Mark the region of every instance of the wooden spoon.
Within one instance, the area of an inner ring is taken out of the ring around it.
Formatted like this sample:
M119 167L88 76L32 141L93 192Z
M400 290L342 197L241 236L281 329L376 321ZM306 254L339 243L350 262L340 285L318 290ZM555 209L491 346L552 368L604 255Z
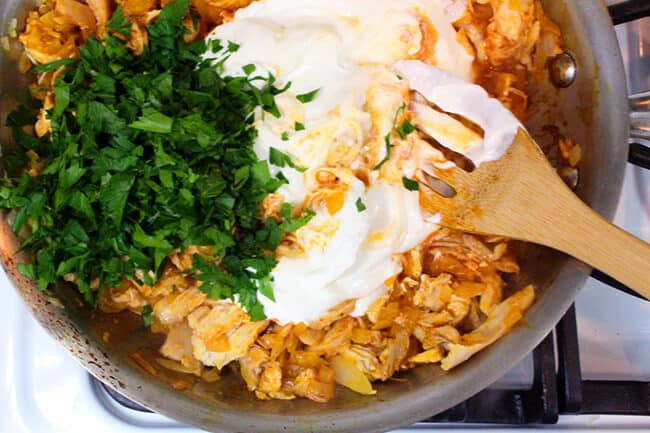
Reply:
M505 155L499 160L482 164L471 173L458 168L438 170L431 174L454 188L457 193L448 199L428 188L423 188L425 205L441 212L443 226L477 234L496 235L544 245L566 253L598 269L628 286L644 297L650 300L650 245L611 224L582 202L566 185L546 159L543 153L527 133L520 129L513 143ZM426 185L431 185L431 179L427 179Z

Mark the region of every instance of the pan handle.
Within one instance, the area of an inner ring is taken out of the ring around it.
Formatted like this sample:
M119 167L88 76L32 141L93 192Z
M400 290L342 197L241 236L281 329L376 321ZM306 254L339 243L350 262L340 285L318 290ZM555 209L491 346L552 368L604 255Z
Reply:
M615 25L621 24L639 19L645 17L650 16L650 2L647 0L628 0L610 6L608 7L609 13Z
M629 151L628 160L630 163L645 169L650 170L650 148L641 142L650 143L650 92L644 92L630 96L629 100L631 124ZM628 287L611 277L595 269L591 275L595 279L618 290L643 300L647 300ZM648 2L648 8L650 11L650 2Z
M646 143L650 142L650 91L632 95L629 97L630 118L630 138L635 142L630 145L630 162L646 169L650 169L650 149L642 143Z
M640 143L632 142L630 144L628 160L630 163L645 169L650 170L650 148ZM598 270L594 270L591 275L591 277L607 285L620 291L645 301L647 300L622 283L602 272ZM650 126L650 123L645 124Z
M630 143L629 156L629 162L645 169L650 170L650 148L640 143L633 142Z
M646 169L650 170L650 148L642 143L650 143L650 91L629 96L630 118L630 137L632 141L630 145L629 158L629 162Z

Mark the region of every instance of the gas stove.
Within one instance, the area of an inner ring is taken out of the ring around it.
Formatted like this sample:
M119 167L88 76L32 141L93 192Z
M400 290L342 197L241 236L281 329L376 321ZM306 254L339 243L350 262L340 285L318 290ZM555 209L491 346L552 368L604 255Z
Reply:
M631 296L605 283L615 284L596 273L581 292L575 304L554 331L532 354L495 384L458 406L429 420L404 428L398 432L433 432L450 429L462 432L471 432L482 429L507 429L512 432L533 429L548 429L570 431L596 430L606 432L650 432L650 303ZM0 393L0 433L154 433L195 433L199 431L151 412L117 395L89 376L82 367L39 326L15 293L4 273L0 273ZM628 87L630 94L637 95L638 118L649 114L650 88L650 18L639 19L649 0L634 0L625 2L609 1L615 23L636 20L616 28L628 71ZM632 144L621 201L614 223L641 238L650 242L650 153L646 147L650 142L650 132L640 124L633 137L639 142Z

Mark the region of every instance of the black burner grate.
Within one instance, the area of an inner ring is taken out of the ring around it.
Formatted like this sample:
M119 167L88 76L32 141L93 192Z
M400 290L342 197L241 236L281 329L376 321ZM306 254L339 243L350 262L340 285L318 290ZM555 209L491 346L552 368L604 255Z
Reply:
M484 390L460 405L430 419L424 422L453 422L520 425L555 424L558 420L559 415L576 414L625 415L639 415L650 416L650 383L629 381L597 381L583 380L580 365L578 337L575 310L573 305L556 328L534 351L535 377L532 388L524 390ZM556 372L554 336L557 342L557 355L559 364Z
M486 389L457 406L427 420L422 423L457 423L523 425L556 424L560 414L641 415L650 416L650 383L630 381L603 381L583 380L580 363L579 347L575 309L573 305L556 328L533 352L534 372L533 384L529 389L510 390ZM629 0L608 8L616 25L650 15L650 0ZM638 143L631 143L629 162L650 170L650 148ZM93 378L97 385L118 404L130 410L145 412L150 411L125 397ZM624 292L637 296L633 291L610 277L598 271L594 271L593 277ZM556 366L556 353L559 365Z
M608 7L610 14L615 25L622 24L649 16L650 16L650 6L648 0L627 0Z

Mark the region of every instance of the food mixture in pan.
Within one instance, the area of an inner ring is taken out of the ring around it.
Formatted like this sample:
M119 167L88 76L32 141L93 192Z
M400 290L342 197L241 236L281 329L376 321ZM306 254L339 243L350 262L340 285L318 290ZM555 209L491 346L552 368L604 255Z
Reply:
M0 190L0 206L12 210L12 225L35 255L33 264L18 265L43 291L61 279L75 284L88 302L109 314L129 310L142 316L145 326L166 336L157 367L133 356L147 370L165 368L217 381L222 369L235 369L258 399L291 399L302 396L321 403L334 398L336 383L362 394L375 394L372 384L419 365L437 363L445 370L456 367L510 331L535 301L535 287L509 287L504 280L520 271L508 239L477 236L440 227L438 212L428 200L436 174L458 164L468 169L501 158L527 114L529 83L548 80L546 63L559 53L560 29L545 16L539 0L48 0L30 14L19 40L25 46L20 68L37 76L30 89L34 102L9 115L16 152L7 159L6 177ZM563 165L576 167L581 147L565 138L557 142Z

